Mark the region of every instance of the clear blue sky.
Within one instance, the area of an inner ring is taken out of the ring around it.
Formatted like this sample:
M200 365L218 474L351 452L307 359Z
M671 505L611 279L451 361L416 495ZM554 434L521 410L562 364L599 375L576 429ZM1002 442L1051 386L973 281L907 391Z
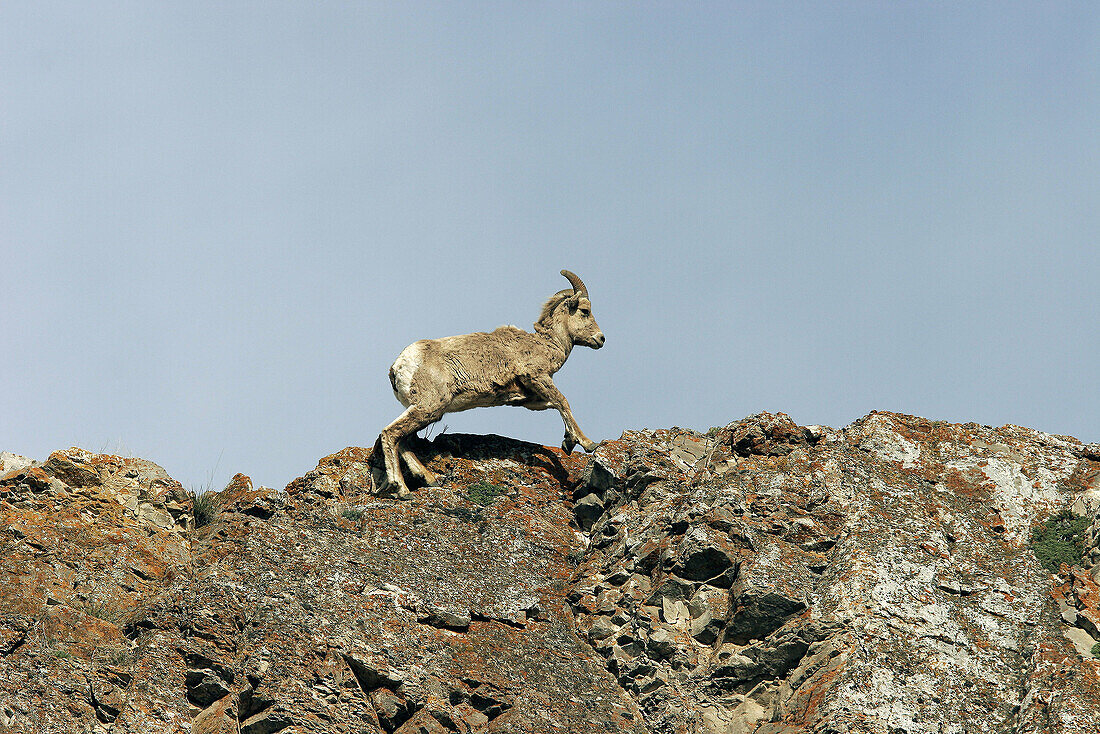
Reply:
M708 3L12 2L0 4L0 286L0 448L38 458L71 445L150 458L188 486L221 485L237 470L279 487L346 445L371 445L381 427L400 413L385 373L409 341L515 324L528 328L567 267L585 278L608 345L599 352L579 348L556 378L587 434L599 440L639 427L710 427L762 410L789 412L798 422L844 425L876 408L988 424L1015 423L1099 442L1100 6L1095 3ZM493 432L556 446L564 430L557 414L496 407L445 417L449 432Z

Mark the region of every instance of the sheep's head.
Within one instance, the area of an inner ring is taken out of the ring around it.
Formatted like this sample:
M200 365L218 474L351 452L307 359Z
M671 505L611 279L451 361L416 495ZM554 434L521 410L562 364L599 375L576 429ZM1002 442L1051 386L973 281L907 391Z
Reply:
M563 302L561 307L566 315L566 329L574 344L590 347L596 349L602 348L606 338L592 315L591 304L586 287L579 277L567 270L562 270L561 274L567 278L573 287L573 294Z

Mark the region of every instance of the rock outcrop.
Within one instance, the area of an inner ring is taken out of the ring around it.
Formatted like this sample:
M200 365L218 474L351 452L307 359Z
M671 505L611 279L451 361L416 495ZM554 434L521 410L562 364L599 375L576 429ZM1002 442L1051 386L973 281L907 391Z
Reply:
M1023 428L951 424L876 412L842 430L798 426L783 414L759 414L703 434L685 430L629 431L590 457L491 436L442 436L416 450L444 482L400 500L373 495L371 450L345 448L281 491L254 486L244 475L198 502L153 463L68 449L39 462L0 453L0 732L268 733L635 732L710 734L1050 732L1100 732L1100 586L1100 447ZM1063 557L1035 551L1050 518L1061 518Z

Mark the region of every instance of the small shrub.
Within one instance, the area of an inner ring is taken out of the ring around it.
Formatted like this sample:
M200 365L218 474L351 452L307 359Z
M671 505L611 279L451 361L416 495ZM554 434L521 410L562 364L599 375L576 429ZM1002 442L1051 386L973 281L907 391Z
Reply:
M1068 510L1063 510L1058 514L1047 519L1045 523L1033 530L1031 542L1031 546L1041 565L1053 573L1058 572L1062 563L1072 566L1079 566L1083 560L1085 533L1090 523L1090 518L1077 516Z
M342 517L351 521L356 522L360 520L364 514L364 510L360 508L349 507L342 510L341 515Z
M192 490L190 493L193 507L192 512L196 528L203 527L212 523L216 519L220 509L217 495L209 490L203 491Z
M1092 646L1091 650L1091 654L1095 657L1100 658L1100 642L1098 642Z
M134 656L132 650L127 646L120 644L100 646L95 649L92 656L94 660L117 666L126 666L133 662Z
M479 482L469 485L466 489L466 495L471 501L484 506L490 505L497 497L505 492L504 487L481 480Z
M127 613L120 603L112 599L95 596L91 596L80 605L81 610L88 615L113 624L118 624L126 619Z

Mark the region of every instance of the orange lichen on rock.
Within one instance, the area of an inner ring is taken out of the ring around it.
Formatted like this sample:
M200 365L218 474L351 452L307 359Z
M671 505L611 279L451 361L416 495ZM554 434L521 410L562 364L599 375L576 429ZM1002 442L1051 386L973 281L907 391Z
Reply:
M491 436L443 435L414 448L442 486L416 488L403 500L375 495L376 460L369 448L350 447L329 456L283 491L254 486L243 473L207 498L208 524L195 528L192 499L153 463L68 449L0 476L0 732L361 732L592 731L776 734L822 731L925 733L975 721L1017 732L1100 730L1100 696L1090 640L1100 640L1100 590L1088 569L1066 566L1052 578L1027 547L1031 527L1062 507L1093 516L1100 510L1100 451L1070 439L1012 426L993 428L876 412L843 429L799 426L784 413L753 415L703 434L680 428L630 431L588 456ZM1084 537L1085 566L1100 562L1100 527Z

